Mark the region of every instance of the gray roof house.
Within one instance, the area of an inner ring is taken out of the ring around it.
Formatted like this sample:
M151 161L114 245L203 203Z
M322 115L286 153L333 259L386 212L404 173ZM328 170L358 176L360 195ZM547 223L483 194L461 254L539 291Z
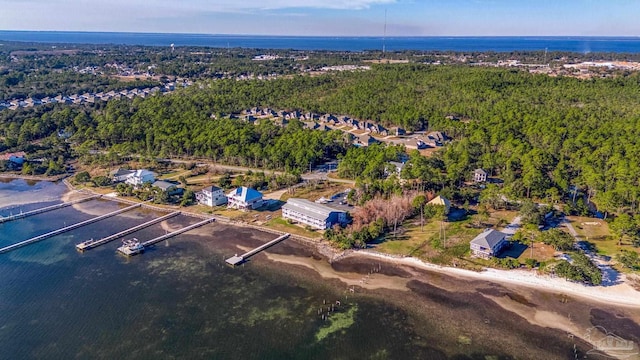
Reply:
M486 229L485 231L477 236L471 241L470 246L473 255L478 257L489 258L498 254L503 247L507 245L506 234L496 230L490 229Z
M290 198L282 208L282 215L284 219L289 219L309 226L313 228L322 230L330 228L335 224L345 224L347 221L347 217L346 212L342 211L323 205L315 203L305 199Z
M184 190L184 189L178 187L178 184L171 182L163 180L158 180L152 183L152 187L153 187L157 188L166 193L169 195L175 195L182 194Z

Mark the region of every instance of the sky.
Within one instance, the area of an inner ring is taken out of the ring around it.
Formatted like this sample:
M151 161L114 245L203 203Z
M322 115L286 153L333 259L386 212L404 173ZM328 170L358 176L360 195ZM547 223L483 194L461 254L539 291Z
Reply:
M274 35L377 36L385 35L392 36L595 36L640 36L640 0L373 0L108 0L0 0L0 30L115 31L132 32L227 34Z

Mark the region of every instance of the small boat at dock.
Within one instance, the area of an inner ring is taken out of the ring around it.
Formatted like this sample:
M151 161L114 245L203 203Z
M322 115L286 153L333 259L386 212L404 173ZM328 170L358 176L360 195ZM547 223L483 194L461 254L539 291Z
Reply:
M139 239L134 238L133 239L127 240L123 240L123 245L117 248L117 251L127 256L131 256L136 255L143 252L144 250L144 245L140 243Z

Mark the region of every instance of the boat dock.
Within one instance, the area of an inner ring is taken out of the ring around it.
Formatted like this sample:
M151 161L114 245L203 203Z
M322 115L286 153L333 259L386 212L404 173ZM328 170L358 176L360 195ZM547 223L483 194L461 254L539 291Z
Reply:
M54 205L18 214L5 217L0 217L0 224L3 223L15 220L20 219L39 214L55 210L74 205L80 203L96 199L102 197L102 195L96 195L85 198L69 202Z
M174 212L163 216L133 227L117 233L98 240L88 240L83 242L76 245L76 249L81 252L87 250L97 247L140 230L155 224L171 218L181 214L181 212Z
M137 204L121 209L87 220L56 230L34 237L12 245L0 248L0 253L5 253L31 244L69 231L97 222L101 220L106 219L131 210L137 208L141 206L141 204Z
M275 239L256 248L241 255L235 255L232 257L225 260L227 264L232 265L230 266L235 266L239 265L243 263L249 258L254 255L272 246L288 238L291 234L287 233Z
M208 219L175 231L161 236L147 241L142 243L143 247L147 247L167 239L178 235L191 230L197 228L215 221L215 218L208 218Z

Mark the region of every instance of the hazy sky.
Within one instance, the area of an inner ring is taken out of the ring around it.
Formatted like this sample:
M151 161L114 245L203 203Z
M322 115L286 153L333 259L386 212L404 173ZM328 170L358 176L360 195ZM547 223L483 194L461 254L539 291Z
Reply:
M51 30L151 32L223 34L302 35L373 35L383 35L386 9L388 36L471 35L615 35L640 36L640 0L359 0L89 0L0 0L0 30Z

